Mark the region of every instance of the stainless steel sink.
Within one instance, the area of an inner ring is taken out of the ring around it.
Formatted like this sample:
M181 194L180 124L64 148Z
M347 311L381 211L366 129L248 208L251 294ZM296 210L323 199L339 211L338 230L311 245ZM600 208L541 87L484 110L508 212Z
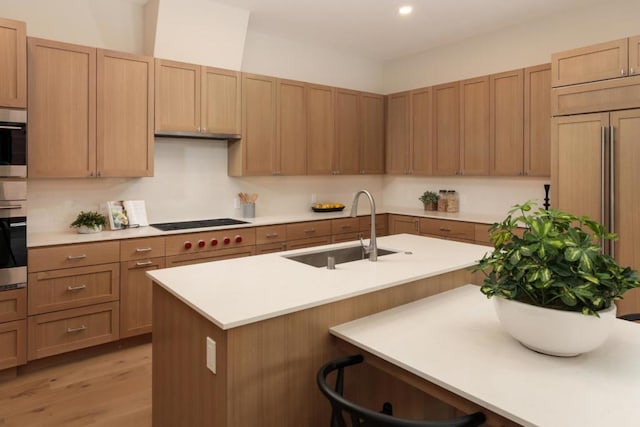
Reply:
M329 258L333 257L336 265L343 263L367 259L368 255L359 244L358 246L339 248L315 252L306 253L298 255L283 256L283 257L315 267L327 267ZM388 250L378 248L378 256L382 256L397 253L397 251Z

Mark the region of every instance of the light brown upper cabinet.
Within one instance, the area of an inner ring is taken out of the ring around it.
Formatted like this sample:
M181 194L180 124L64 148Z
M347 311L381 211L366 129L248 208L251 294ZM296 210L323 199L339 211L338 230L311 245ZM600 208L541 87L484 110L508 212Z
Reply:
M287 80L277 80L277 115L276 174L291 175L306 175L307 146L306 141L306 116L305 83Z
M490 80L488 76L460 81L460 168L459 175L489 175L490 148Z
M276 155L276 144L277 80L271 77L253 74L243 73L242 78L243 95L242 100L242 140L229 143L228 154L228 172L229 176L254 175L271 175L278 170Z
M524 73L521 69L490 75L490 99L491 105L490 136L490 175L523 176L524 119Z
M157 133L168 135L185 132L199 134L222 134L239 135L241 130L241 93L242 81L240 72L161 59L156 59L156 87L155 128Z
M551 63L530 67L524 69L524 174L528 176L550 176L550 143L551 131L550 108L551 102L550 98L551 86Z
M552 54L552 86L556 87L636 75L640 73L639 62L640 37L635 36L579 48Z
M410 140L411 135L410 130L410 92L404 92L389 95L387 99L386 154L386 174L410 174L410 169L409 165L411 155Z
M153 62L152 58L33 38L28 38L29 88L29 176L34 178L41 177L70 177L111 176L126 177L149 176L153 175Z
M345 89L336 89L335 132L335 150L334 165L332 173L336 175L341 174L356 174L360 173L360 165L361 143L362 134L360 104L360 99L359 92Z
M410 127L411 131L410 136L410 173L416 175L431 175L433 170L433 128L432 124L433 120L433 103L432 90L430 87L410 91L410 96L411 120Z
M27 60L26 47L27 43L26 32L26 25L24 22L0 18L0 106L14 108L27 108Z
M361 151L360 162L360 174L383 174L385 170L385 106L384 96L376 94L366 93L360 93L362 137L360 147Z
M433 158L433 175L455 175L459 173L460 167L460 154L459 139L460 135L459 126L460 101L459 88L459 82L452 82L433 87L433 147L434 151Z
M335 134L335 88L331 87L312 84L307 84L306 91L307 135L307 174L311 175L326 174L332 174L334 170L333 165L335 154L334 148Z

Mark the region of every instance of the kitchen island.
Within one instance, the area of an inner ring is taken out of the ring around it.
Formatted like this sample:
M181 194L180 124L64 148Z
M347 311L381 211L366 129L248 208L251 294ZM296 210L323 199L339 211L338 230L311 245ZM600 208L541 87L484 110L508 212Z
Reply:
M154 281L153 299L153 426L302 426L327 425L329 414L328 405L315 386L315 373L322 364L340 354L327 329L332 326L460 286L473 281L468 269L487 251L486 247L425 237L402 234L378 238L378 247L398 252L380 257L376 263L363 260L337 265L335 270L313 267L282 257L360 244L356 242L153 271L146 274ZM215 373L207 367L207 352L215 357ZM216 344L207 351L207 336Z

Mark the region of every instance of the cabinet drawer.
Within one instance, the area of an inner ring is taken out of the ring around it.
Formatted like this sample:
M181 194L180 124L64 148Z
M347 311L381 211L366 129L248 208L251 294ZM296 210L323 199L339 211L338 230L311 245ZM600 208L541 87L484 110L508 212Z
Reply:
M551 112L552 116L568 115L615 110L633 108L637 107L640 96L640 75L627 78L559 88L555 88L551 90Z
M386 214L376 214L376 236L380 237L387 234L387 225L388 219ZM363 234L363 238L369 238L371 229L371 216L364 216L359 218L359 229Z
M29 249L28 254L28 271L33 272L57 269L118 262L120 254L120 241L111 241L109 242L104 242L36 248Z
M19 320L0 324L0 370L6 369L20 365L25 364L27 359L27 344L26 340L27 320Z
M327 220L328 221L315 221L287 224L286 229L288 241L310 238L320 236L327 236L331 234L331 222Z
M165 266L165 257L152 259L128 261L121 262L120 317L120 339L127 337L148 333L152 331L152 280L146 276L146 272L166 267Z
M323 236L313 237L305 239L291 240L287 241L287 250L291 250L304 248L323 245L331 244L331 236L329 235Z
M27 288L8 291L0 292L0 323L4 322L13 321L26 318L27 298Z
M29 311L30 315L100 303L117 300L119 296L119 263L101 265L32 273L28 274L29 290Z
M287 227L283 224L284 225L271 226L257 227L255 231L256 233L256 245L263 244L279 242L283 242L287 240Z
M436 236L459 240L474 241L475 237L475 231L473 223L425 218L420 218L420 233L423 234Z
M113 302L80 308L28 317L28 361L96 345L119 339L119 318L118 314L119 306L118 302Z
M223 250L231 248L243 247L255 245L256 234L254 228L241 228L239 229L229 229L198 233L188 233L171 236L166 238L165 252L167 256L182 254L193 254L201 252Z
M484 245L492 246L489 234L489 229L493 226L489 224L474 224L474 239L476 243Z
M351 241L358 241L361 236L364 240L364 232L357 231L355 232L337 234L333 234L332 237L331 242L334 243L339 243Z
M334 235L350 233L357 233L360 227L359 218L355 217L355 218L348 217L350 218L345 218L335 219L331 220L331 234Z
M210 252L191 253L172 256L166 258L166 267L171 267L222 260L254 255L255 253L255 246L245 246L236 248L222 249L214 252L208 251Z
M277 242L275 243L268 243L256 245L256 250L255 254L258 255L262 254L279 252L287 250L287 242Z
M121 241L120 248L120 261L125 261L142 259L146 259L165 256L165 237L151 237L153 238L131 239Z

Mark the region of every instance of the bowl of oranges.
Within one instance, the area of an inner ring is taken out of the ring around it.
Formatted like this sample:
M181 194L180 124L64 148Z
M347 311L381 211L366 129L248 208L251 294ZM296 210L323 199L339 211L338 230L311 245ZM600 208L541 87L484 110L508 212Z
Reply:
M312 205L312 210L315 212L331 212L342 211L345 207L345 205L341 203L316 203Z

